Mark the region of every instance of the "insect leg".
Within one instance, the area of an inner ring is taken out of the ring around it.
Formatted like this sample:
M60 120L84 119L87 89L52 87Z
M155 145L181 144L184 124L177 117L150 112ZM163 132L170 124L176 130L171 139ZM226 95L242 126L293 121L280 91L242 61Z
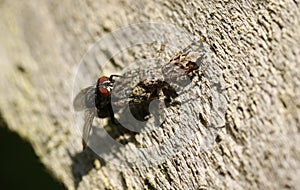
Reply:
M116 80L112 79L115 77L124 78L120 75L111 75L109 78L110 81L113 82Z

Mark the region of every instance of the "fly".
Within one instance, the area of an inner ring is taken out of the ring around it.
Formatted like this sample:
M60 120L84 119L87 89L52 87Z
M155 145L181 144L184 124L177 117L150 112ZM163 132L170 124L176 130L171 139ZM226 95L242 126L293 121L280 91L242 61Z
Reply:
M109 77L103 76L98 79L96 85L87 87L79 92L76 96L73 102L73 106L76 111L85 111L85 123L83 129L83 135L82 142L85 150L87 144L89 135L91 130L94 117L103 118L110 117L111 121L115 123L114 115L111 104L111 93L115 81L114 78L117 77L121 77L118 75L112 75Z

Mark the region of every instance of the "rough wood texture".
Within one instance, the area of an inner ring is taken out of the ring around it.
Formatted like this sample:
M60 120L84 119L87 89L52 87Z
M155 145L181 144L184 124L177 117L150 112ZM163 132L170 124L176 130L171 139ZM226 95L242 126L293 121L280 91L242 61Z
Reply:
M298 0L277 1L273 0L263 1L256 0L232 1L195 1L191 2L173 1L62 1L9 1L1 0L0 5L0 55L1 65L0 88L0 109L11 130L16 131L31 142L42 161L58 179L62 181L71 189L163 189L298 189L300 185L300 137L299 132L300 108L300 7ZM226 97L228 108L226 115L226 125L218 133L213 149L200 152L197 139L173 158L156 167L149 168L141 167L127 167L123 168L110 164L100 166L88 152L81 152L81 136L73 127L72 104L71 96L73 80L80 60L89 47L106 33L125 25L146 21L155 21L175 24L197 36L205 36L206 42L214 53L214 61L222 70L226 85Z

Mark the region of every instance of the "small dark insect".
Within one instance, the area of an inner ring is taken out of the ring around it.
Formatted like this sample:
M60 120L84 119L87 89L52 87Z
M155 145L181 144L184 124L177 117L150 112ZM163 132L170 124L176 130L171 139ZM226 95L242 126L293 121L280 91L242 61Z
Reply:
M96 85L87 87L79 92L74 99L73 104L75 111L81 111L85 110L85 124L83 130L83 138L82 140L83 144L84 149L87 143L91 128L94 117L96 116L100 118L105 118L110 116L112 122L115 123L114 114L111 105L111 92L113 87L114 81L115 83L114 77L121 77L118 75L112 75L109 77L103 76L98 79Z

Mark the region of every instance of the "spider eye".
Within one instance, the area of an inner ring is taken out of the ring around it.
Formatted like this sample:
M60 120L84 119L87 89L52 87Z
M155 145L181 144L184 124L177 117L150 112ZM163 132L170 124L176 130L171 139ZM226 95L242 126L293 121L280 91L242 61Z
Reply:
M105 76L103 76L98 79L98 83L102 83L106 81L109 81L109 78Z
M100 95L105 96L109 96L110 95L110 91L107 89L103 87L99 87L98 90L100 94Z

